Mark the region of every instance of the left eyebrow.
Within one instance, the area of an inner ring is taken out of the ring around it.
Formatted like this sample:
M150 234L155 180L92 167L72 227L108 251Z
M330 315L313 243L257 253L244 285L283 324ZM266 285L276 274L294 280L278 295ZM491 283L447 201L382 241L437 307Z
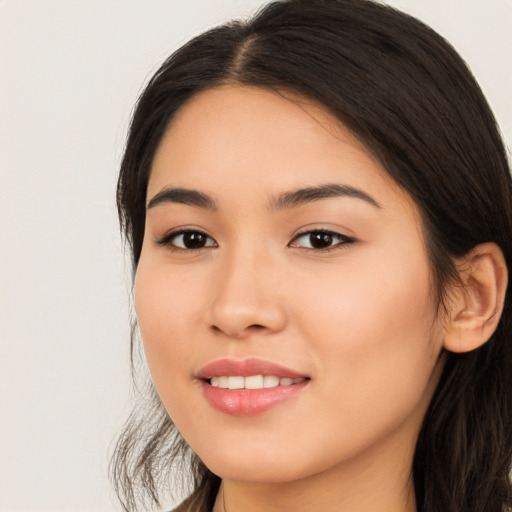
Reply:
M271 201L270 206L271 209L281 209L292 208L323 199L339 197L348 197L362 200L377 208L381 208L380 204L372 197L364 191L348 185L332 184L327 184L318 186L305 188L294 191L283 193Z

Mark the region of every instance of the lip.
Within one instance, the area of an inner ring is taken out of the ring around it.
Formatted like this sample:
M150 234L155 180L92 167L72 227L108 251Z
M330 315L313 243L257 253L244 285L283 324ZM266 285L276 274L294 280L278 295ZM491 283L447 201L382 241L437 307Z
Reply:
M202 391L207 401L220 412L236 416L252 416L260 414L299 395L310 382L309 377L296 371L275 363L258 359L247 359L239 361L231 359L221 359L208 364L198 372L197 377L201 382ZM245 376L260 375L267 376L272 375L294 379L305 378L306 380L296 384L285 386L279 386L271 388L231 390L212 386L208 381L215 376Z
M214 361L208 364L199 371L197 375L198 379L207 380L215 376L242 376L261 375L266 376L275 375L281 377L296 379L297 378L308 378L308 376L278 364L268 361L255 358L241 360L227 359L222 359Z

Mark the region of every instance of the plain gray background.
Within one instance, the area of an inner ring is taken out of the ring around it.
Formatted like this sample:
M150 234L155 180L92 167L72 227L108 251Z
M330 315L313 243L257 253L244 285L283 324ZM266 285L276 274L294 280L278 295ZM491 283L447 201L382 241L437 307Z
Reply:
M124 261L114 205L115 181L130 112L142 85L168 53L200 31L232 17L249 14L262 0L0 0L0 399L0 512L56 511L101 512L116 509L106 476L107 452L129 408L128 321L129 267ZM512 139L512 0L398 0L390 2L423 19L450 40L470 65L488 97L510 148Z

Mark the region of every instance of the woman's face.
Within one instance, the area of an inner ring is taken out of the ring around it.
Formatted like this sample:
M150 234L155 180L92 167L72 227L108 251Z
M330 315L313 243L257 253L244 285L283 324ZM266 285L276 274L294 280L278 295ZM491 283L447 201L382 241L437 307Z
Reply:
M354 136L325 110L305 100L291 99L257 88L226 86L202 92L181 109L168 129L155 156L148 187L146 231L135 283L136 312L151 374L163 404L186 441L212 471L223 478L259 482L283 482L368 464L380 458L391 466L405 459L409 465L418 429L438 379L443 333L437 313L418 211L409 196L397 186Z

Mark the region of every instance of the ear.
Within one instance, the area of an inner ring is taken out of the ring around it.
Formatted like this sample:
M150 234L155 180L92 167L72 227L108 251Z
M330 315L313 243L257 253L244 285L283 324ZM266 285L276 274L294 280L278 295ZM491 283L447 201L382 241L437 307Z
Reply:
M450 291L451 307L446 325L444 340L444 349L453 352L469 352L481 346L487 342L497 328L503 309L508 279L508 273L506 263L501 249L494 243L485 243L475 247L470 253L459 262L459 273L463 286L455 285Z

